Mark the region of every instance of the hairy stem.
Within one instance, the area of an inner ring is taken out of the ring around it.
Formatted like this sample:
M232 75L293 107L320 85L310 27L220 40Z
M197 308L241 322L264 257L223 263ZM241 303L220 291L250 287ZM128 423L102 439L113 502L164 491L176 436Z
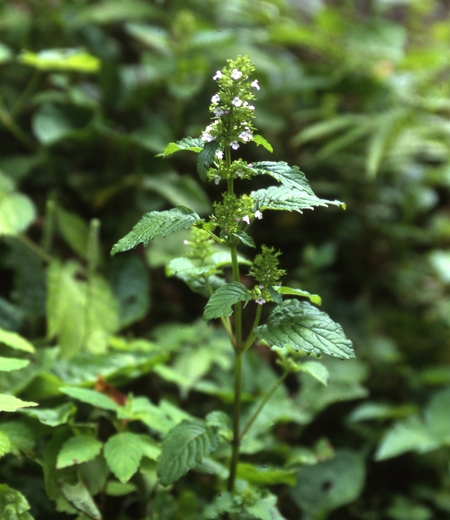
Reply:
M274 393L280 386L287 376L290 371L285 371L279 379L264 397L261 403L249 421L243 430L240 436L240 441L241 441L264 407Z

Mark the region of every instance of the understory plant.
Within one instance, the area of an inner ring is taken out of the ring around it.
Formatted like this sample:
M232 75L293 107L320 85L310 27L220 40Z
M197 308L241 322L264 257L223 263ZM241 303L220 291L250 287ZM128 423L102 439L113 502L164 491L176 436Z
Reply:
M205 220L189 208L181 205L169 210L147 212L130 232L113 247L111 254L127 251L142 243L146 246L157 236L165 237L180 230L191 229L191 236L185 242L185 256L172 259L167 268L167 274L183 280L192 291L207 298L203 317L213 331L218 323L225 332L234 355L234 390L231 421L223 410L213 410L204 418L186 418L168 430L163 440L156 468L158 484L170 487L189 471L212 465L210 455L216 452L220 461L228 459L228 470L214 472L220 477L213 487L219 494L203 508L203 518L217 518L223 514L230 518L260 518L264 520L283 518L276 507L277 498L266 490L256 490L244 479L236 477L241 448L247 435L271 398L290 373L304 371L325 383L328 370L319 362L304 361L305 354L319 358L324 354L342 359L355 357L352 344L339 325L317 307L321 302L320 297L298 288L284 286L282 280L286 273L280 266L280 252L268 244L256 245L250 231L253 226L263 225L264 215L268 210L297 212L331 205L346 207L342 202L322 199L314 194L303 172L296 166L270 161L250 163L237 156L243 146L254 143L272 153L272 146L261 136L256 134L253 122L255 116L254 93L261 89L258 80L253 78L254 69L247 56L239 56L213 76L218 88L211 100L210 109L212 120L199 138L188 137L167 146L161 156L166 157L175 152L188 151L198 153L197 170L202 182L213 182L223 189L222 198L213 204L213 213ZM279 379L271 386L251 415L241 422L243 395L243 358L255 343L264 344L271 350L281 368ZM249 192L244 191L254 178L266 175L279 183ZM252 260L237 251L241 247L246 251L257 248L257 253Z

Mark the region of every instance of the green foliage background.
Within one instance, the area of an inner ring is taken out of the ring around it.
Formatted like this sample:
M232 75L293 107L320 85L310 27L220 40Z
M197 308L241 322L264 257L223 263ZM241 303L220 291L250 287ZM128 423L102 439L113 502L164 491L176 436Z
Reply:
M108 250L147 212L184 204L206 217L219 190L212 183L205 188L196 177L195 158L187 153L157 159L168 142L199 135L209 122L208 105L214 91L213 74L231 57L247 53L255 65L261 89L257 97L255 127L275 148L271 156L261 147L246 146L247 161L282 160L301 166L317 196L345 201L348 209L270 215L256 229L255 241L282 249L281 267L289 272L285 282L323 296L323 309L340 323L355 346L357 361L324 360L330 372L328 387L306 373L290 376L252 428L237 475L258 487L270 487L264 507L274 515L273 495L284 518L421 520L447 518L450 511L450 83L450 7L447 1L393 0L355 1L219 0L155 1L20 0L0 3L0 328L28 339L25 347L16 336L1 335L0 388L4 413L0 421L0 479L11 487L0 495L27 519L25 495L35 519L66 518L65 512L95 518L100 501L106 518L195 519L212 499L202 488L225 470L216 460L204 459L204 476L181 481L174 493L155 487L159 439L182 420L205 415L216 408L229 409L232 396L231 361L224 335L199 321L206 299L188 292L179 280L165 277L165 267L174 256L182 256L184 231L110 260ZM246 417L277 375L269 350L262 347L252 354L245 370ZM123 393L135 395L123 408L81 391L91 389L100 374ZM78 441L89 457L76 466L90 492L73 488L76 471L70 462ZM12 414L19 404L11 396L40 405ZM137 421L134 433L120 433L120 421ZM231 507L226 496L204 518ZM127 446L131 466L121 467L122 447ZM261 468L263 451L277 469ZM255 510L248 506L246 518L266 518ZM116 478L107 482L106 462ZM95 437L105 444L102 458ZM12 359L30 360L23 368ZM88 440L66 442L86 435Z

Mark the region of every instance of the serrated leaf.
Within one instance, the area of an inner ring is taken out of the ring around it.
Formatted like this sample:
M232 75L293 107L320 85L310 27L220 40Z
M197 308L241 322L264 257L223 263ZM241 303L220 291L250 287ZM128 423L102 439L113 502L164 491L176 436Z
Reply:
M317 355L327 354L338 358L347 359L355 357L351 340L347 339L340 325L335 322L325 313L320 311L309 303L296 300L287 300L275 308L266 324L256 328L255 331L259 338L281 348L288 344L296 350L300 350Z
M320 382L326 386L328 382L329 373L328 370L322 363L313 361L308 361L301 364L301 370L309 374Z
M215 140L205 144L205 145L198 157L197 164L197 172L199 173L200 179L204 182L206 181L207 173L214 159L215 153L220 147L220 141Z
M157 155L157 157L166 157L169 155L178 151L192 151L198 153L203 149L204 143L200 137L198 138L187 137L176 142L172 142L167 145L163 152Z
M104 447L104 455L110 469L120 482L125 483L137 472L142 456L142 444L139 436L133 433L126 432L124 433L119 433L109 438Z
M102 516L90 493L82 482L72 485L67 482L63 482L61 486L61 491L66 500L75 506L77 510L83 513L90 518L96 520L101 520Z
M141 243L146 247L150 240L159 235L165 237L171 233L184 229L189 228L195 223L201 220L198 214L186 207L180 205L170 210L158 212L157 211L146 213L127 235L120 240L111 250L111 257L117 253L129 250Z
M270 152L273 153L273 148L271 144L264 138L260 135L254 135L253 138L253 143L254 141L257 145L257 146L261 145Z
M232 235L237 237L243 244L249 247L255 248L256 246L254 241L252 237L245 232L243 231L240 231L232 233Z
M261 162L253 163L253 170L258 174L265 174L274 178L284 186L295 188L305 192L310 195L315 195L308 182L304 173L296 166L291 166L284 162L265 161Z
M117 411L119 407L115 402L104 394L101 393L94 390L80 388L74 387L62 387L58 390L63 393L70 396L83 402L102 409L108 410Z
M25 351L30 353L34 353L35 349L33 345L25 339L14 332L10 332L0 328L0 343L3 343L8 346L14 349Z
M0 411L13 412L17 411L19 408L35 406L38 406L38 403L22 401L22 400L10 395L0 394Z
M221 317L231 316L233 312L232 306L241 301L245 301L248 302L251 298L251 292L244 286L238 282L232 282L219 287L211 296L206 305L203 316L204 320L208 320Z
M10 371L17 370L23 368L29 364L29 360L23 359L0 357L0 371Z
M160 485L167 486L175 482L202 461L203 458L208 455L217 448L219 441L219 434L200 421L193 421L185 420L169 431L162 444L162 451L157 463L157 474Z
M311 195L305 191L300 191L292 187L283 186L279 187L275 186L270 187L252 192L250 193L255 200L256 206L260 209L279 210L294 211L302 213L304 209L312 209L319 206L326 207L330 204L340 206L345 209L345 204L337 200L333 201L321 199L314 195Z
M63 424L66 424L71 416L74 415L77 409L73 403L66 403L62 405L55 408L48 408L50 409L41 408L26 410L21 410L22 413L29 416L37 419L43 424L53 427L59 426Z
M18 58L21 63L34 67L40 70L72 70L82 72L96 72L99 70L101 63L99 59L83 50L79 49L47 49L37 53L23 51Z
M58 454L56 467L59 469L92 460L100 453L103 444L95 438L89 435L78 435L67 440L62 446Z
M321 297L318 295L312 294L306 291L299 289L282 286L275 288L279 294L300 296L308 298L311 302L317 305L321 305L322 301Z
M0 520L33 520L32 516L27 511L31 508L23 495L17 491L8 487L6 484L0 484Z

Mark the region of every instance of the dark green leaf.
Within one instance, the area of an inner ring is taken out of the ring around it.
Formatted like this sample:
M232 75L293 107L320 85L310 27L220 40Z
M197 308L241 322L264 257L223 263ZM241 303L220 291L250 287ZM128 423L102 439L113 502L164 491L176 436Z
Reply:
M340 325L336 323L325 313L320 311L309 303L296 300L286 300L280 305L276 307L270 316L267 324L257 327L255 331L258 337L280 348L287 344L291 345L296 350L300 350L317 355L326 354L344 359L355 357L351 341L347 339Z
M231 316L233 312L232 306L241 301L245 301L248 302L251 298L251 293L247 288L238 282L232 282L219 287L212 295L206 305L203 316L204 320L209 320L215 318Z
M205 183L206 179L207 173L214 159L215 153L220 147L220 141L215 140L208 143L206 143L203 149L200 153L198 157L197 166L197 171L199 174L201 180Z
M308 182L304 173L296 166L291 167L285 162L280 162L267 161L261 162L253 163L253 169L259 174L265 174L272 177L285 186L295 188L305 192L310 195L314 195L314 194Z
M157 471L158 479L161 485L167 486L175 482L202 461L202 459L217 448L219 441L219 434L200 421L185 420L169 431L163 442L161 455L158 460L157 467Z
M37 419L43 424L53 427L59 426L63 424L66 424L71 416L74 415L77 409L73 403L66 403L54 408L42 408L40 407L36 409L24 410L21 412L24 414Z
M186 137L175 143L173 142L169 143L166 147L163 152L157 155L157 157L166 157L169 155L178 151L192 151L198 153L203 149L204 143L201 138Z
M275 303L280 304L282 303L282 299L278 291L271 287L268 287L268 290L271 296Z
M61 491L63 495L69 502L75 506L77 510L83 513L93 520L101 520L101 514L91 495L83 483L79 481L76 485L71 485L64 481L61 486Z
M159 235L166 236L173 232L190 227L195 223L201 220L197 213L184 206L178 206L168 211L146 213L134 227L132 231L119 241L112 249L111 256L113 256L117 253L129 250L135 247L142 242L146 247L151 239Z
M254 248L256 247L255 243L252 237L245 232L243 231L238 231L240 232L236 232L232 233L232 235L237 237L244 245Z

